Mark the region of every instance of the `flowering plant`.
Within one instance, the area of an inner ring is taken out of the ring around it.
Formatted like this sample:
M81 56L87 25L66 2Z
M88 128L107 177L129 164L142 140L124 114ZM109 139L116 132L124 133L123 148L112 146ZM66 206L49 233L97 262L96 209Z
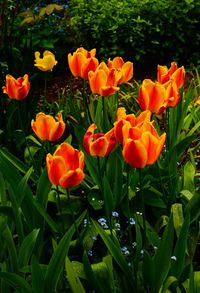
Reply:
M198 74L188 87L184 88L185 69L173 62L169 70L166 66L158 66L158 81L144 80L139 86L133 79L133 63L124 61L121 57L116 57L106 63L97 61L95 48L89 51L81 47L72 55L68 55L69 67L74 77L84 80L77 94L73 87L68 91L63 91L61 97L53 103L46 98L46 104L38 104L33 115L29 115L29 131L24 131L23 111L18 111L20 123L16 125L20 138L19 149L14 148L15 136L10 136L11 143L1 143L0 156L0 245L0 284L3 292L11 292L13 288L22 288L22 292L130 292L130 287L133 292L194 292L199 289L200 271L197 250L199 238L200 201L199 192L199 143L198 139L200 122ZM51 65L55 65L55 56L50 55ZM18 84L14 83L12 92L17 92ZM26 91L26 98L22 103L31 98ZM5 116L6 123L10 122L11 117ZM6 136L7 132L3 128L1 136ZM9 90L2 89L10 98ZM44 65L46 70L49 63L45 61ZM57 121L53 118L57 113Z

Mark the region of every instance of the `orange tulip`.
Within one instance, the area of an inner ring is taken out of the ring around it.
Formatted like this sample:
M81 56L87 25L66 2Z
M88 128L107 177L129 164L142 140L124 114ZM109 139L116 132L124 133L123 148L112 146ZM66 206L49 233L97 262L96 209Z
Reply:
M172 79L163 84L163 87L164 85L166 91L167 107L176 107L180 101L180 94L176 84L175 80Z
M63 122L62 115L61 113L58 113L57 117L57 121L50 115L45 115L45 114L41 112L36 115L36 121L32 120L31 123L32 129L37 136L43 141L47 140L49 141L53 141L57 140L63 135L65 128L65 123Z
M115 123L114 121L114 131L117 142L119 142L123 145L124 136L123 135L123 126L126 124L130 126L128 127L137 127L141 128L145 121L150 121L151 113L151 112L147 110L142 112L137 118L134 114L130 114L126 115L126 111L124 107L120 107L117 111L117 118Z
M70 144L66 143L64 143L60 144L57 149L52 156L50 153L46 155L46 163L48 176L51 183L55 185L58 185L64 188L70 188L79 184L80 184L84 177L83 168L84 170L84 154L83 152L73 148Z
M40 52L36 51L35 54L35 62L34 66L36 66L39 70L44 71L48 71L53 69L53 68L57 63L57 61L55 59L55 55L51 52L47 50L45 50L43 54L43 58L40 58Z
M137 127L131 127L126 124L123 128L123 134L125 137L124 141L123 154L125 161L133 167L138 168L143 168L147 165L154 164L160 155L165 143L166 137L166 133L163 133L160 137L154 127L152 122L145 121L145 122L141 128Z
M88 77L88 72L92 70L93 71L95 71L98 66L99 63L97 58L95 58L96 50L97 49L93 49L90 51L88 51L82 47L80 48L78 48L73 54L68 54L68 61L69 67L72 73L75 77L80 77L84 79L87 79Z
M166 90L164 86L158 82L153 82L153 81L149 79L145 79L140 87L138 97L138 101L140 108L143 112L145 110L149 110L153 113L160 114L166 109L168 103L167 99Z
M113 94L120 89L117 85L122 76L121 72L117 71L116 69L112 69L108 68L106 64L103 61L97 68L95 72L94 71L90 71L88 75L89 81L90 86L92 93L98 94L102 96L108 96Z
M178 89L179 89L183 86L184 82L185 74L185 70L183 66L179 68L175 62L173 62L172 61L171 66L168 70L167 66L162 66L158 65L157 72L157 80L162 84L163 84L171 79L173 79L176 83Z
M3 93L6 93L9 97L10 99L19 100L23 100L28 95L30 88L29 76L26 74L22 77L17 78L19 79L15 79L12 75L8 74L6 76L6 86L4 86L2 87Z
M113 150L116 144L116 140L114 134L114 129L112 129L105 134L101 133L98 133L94 134L95 129L97 128L95 124L91 124L87 130L86 134L84 136L83 145L88 155L95 156L103 157L108 156Z
M128 61L129 62L124 62L124 60L120 57L115 57L113 60L109 59L108 62L108 66L111 70L112 68L116 69L121 72L122 75L119 81L118 80L118 84L121 84L130 80L133 76L133 63Z

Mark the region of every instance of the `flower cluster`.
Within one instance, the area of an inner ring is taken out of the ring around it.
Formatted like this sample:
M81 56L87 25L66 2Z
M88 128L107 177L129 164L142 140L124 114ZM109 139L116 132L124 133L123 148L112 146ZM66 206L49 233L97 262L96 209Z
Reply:
M133 62L124 62L121 57L115 57L111 62L110 58L107 63L103 62L99 63L98 59L95 57L96 49L92 49L91 51L87 51L82 47L76 50L73 54L68 54L68 59L69 67L72 73L76 77L80 77L84 79L88 79L89 83L92 93L101 95L102 96L108 96L113 94L120 89L118 85L128 81L133 77Z
M105 133L101 132L95 133L97 127L94 122L89 126L83 138L83 146L87 154L91 156L106 157L113 151L117 143L121 145L123 155L125 162L135 168L143 168L148 165L154 164L160 155L165 143L166 137L166 133L159 135L154 126L154 121L151 121L151 113L160 114L168 107L175 107L180 100L180 96L179 89L183 86L185 74L184 66L179 68L174 61L169 69L165 66L158 65L157 76L157 81L154 82L149 79L145 79L139 88L138 103L142 112L137 116L132 113L127 115L124 107L119 107L116 114L116 120L113 125L113 128ZM125 62L121 57L116 57L112 60L108 59L107 63L98 61L96 57L96 48L88 51L82 47L76 50L73 54L68 54L68 63L73 76L87 79L92 93L104 96L110 96L120 89L119 85L129 81L133 76L133 62ZM47 154L46 161L48 175L52 184L59 185L66 188L69 188L80 183L84 177L84 153L75 149L67 143L61 143L53 154ZM31 121L31 128L41 141L47 140L53 142L59 139L63 134L66 126L61 113L58 114L55 120L53 116L41 112L36 115L36 119ZM16 79L10 75L6 75L6 85L2 88L4 93L8 95L10 99L22 100L28 95L30 88L30 83L27 73L22 77ZM54 54L47 50L45 50L41 59L40 52L35 52L35 65L39 70L44 71L52 70L57 63Z
M130 165L135 168L143 168L147 165L154 164L160 155L165 143L166 137L166 133L163 133L160 137L153 125L153 121L150 121L151 113L149 110L143 112L137 117L133 114L126 115L126 111L124 107L120 107L117 111L117 119L114 124L113 128L105 134L99 133L94 134L94 130L96 129L96 125L94 124L91 125L84 136L83 144L86 151L88 155L94 156L98 156L102 157L107 156L112 152L117 142L121 144L123 149L122 153L125 160Z
M180 96L179 89L183 86L185 74L185 71L183 66L179 68L175 62L172 62L169 69L165 66L158 65L157 76L157 81L153 82L153 81L149 79L145 79L142 84L139 90L138 101L141 110L150 110L152 113L159 114L163 113L166 108L171 107L176 107L180 100Z

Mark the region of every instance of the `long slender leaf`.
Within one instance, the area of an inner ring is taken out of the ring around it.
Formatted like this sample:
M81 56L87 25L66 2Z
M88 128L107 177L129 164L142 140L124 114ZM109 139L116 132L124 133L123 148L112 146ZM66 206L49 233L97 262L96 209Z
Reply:
M173 243L173 223L172 216L171 216L168 223L167 227L166 227L164 232L160 243L156 252L154 256L155 278L154 283L154 288L153 292L158 292L165 279L166 278L170 268L171 258Z
M76 230L75 225L72 225L71 227L66 233L61 240L57 246L53 255L52 256L47 269L45 277L45 292L54 293L56 289L57 283L59 279L60 274L63 269L64 264L66 256L68 252L71 239ZM86 214L85 210L79 217L76 221L76 228L80 225L84 218Z
M22 277L14 273L6 272L0 272L0 278L1 278L7 281L12 287L16 289L16 288L20 288L24 290L26 291L24 292L30 293L28 292L32 293L32 290L30 286L26 280Z
M18 260L19 267L24 267L22 266L28 265L29 260L33 251L37 238L39 231L39 229L35 229L30 233L28 234L22 243L20 247L19 253Z
M33 255L31 261L31 272L32 284L33 292L36 292L45 293L44 290L44 275L42 270L35 255Z
M96 221L92 220L93 223L97 231L100 235L102 239L107 247L110 253L118 264L126 276L127 278L127 280L130 284L134 288L135 283L134 280L132 273L121 251L120 251L118 246L117 246L100 226Z
M67 275L67 278L71 287L71 288L74 293L81 292L79 293L84 293L86 292L79 278L70 261L68 257L66 257L65 262L65 267Z

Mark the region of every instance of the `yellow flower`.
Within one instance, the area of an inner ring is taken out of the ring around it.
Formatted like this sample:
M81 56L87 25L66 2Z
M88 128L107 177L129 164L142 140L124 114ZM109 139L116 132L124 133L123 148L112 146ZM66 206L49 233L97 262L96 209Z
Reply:
M53 69L53 68L57 63L56 58L55 60L55 55L51 52L47 50L45 50L43 54L43 58L40 58L40 52L36 51L35 54L35 62L34 66L36 66L39 70L44 71L48 71Z

